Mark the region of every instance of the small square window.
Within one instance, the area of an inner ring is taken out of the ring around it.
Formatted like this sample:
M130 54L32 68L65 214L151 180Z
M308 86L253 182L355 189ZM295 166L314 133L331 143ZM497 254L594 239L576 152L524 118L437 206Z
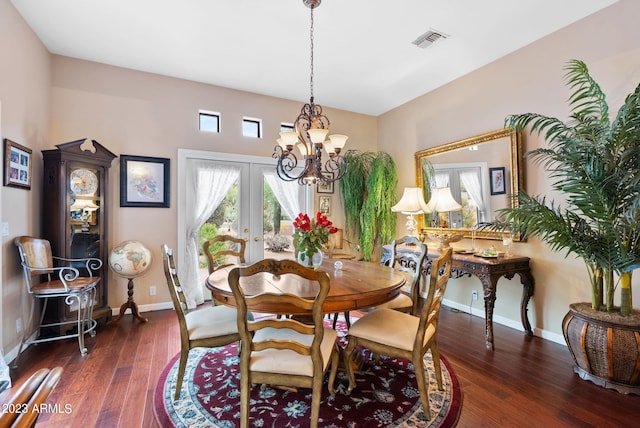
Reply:
M289 123L281 123L280 130L280 132L291 132L295 131L295 128L293 124Z
M244 117L243 120L243 136L248 137L261 138L261 120L257 119Z
M199 130L208 132L220 133L220 113L200 111L199 114Z

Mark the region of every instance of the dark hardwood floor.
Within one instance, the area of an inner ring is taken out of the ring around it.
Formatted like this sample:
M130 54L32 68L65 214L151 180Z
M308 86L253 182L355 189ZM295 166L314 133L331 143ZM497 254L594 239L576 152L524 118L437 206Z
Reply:
M463 392L463 405L458 427L631 427L640 424L640 396L621 394L606 390L581 379L573 373L570 356L566 347L534 337L527 337L522 332L495 324L495 351L486 351L484 345L484 319L445 308L441 314L439 339L441 353L449 362L458 378ZM179 352L179 336L175 314L171 311L144 313L150 321L142 325L128 314L116 325L99 326L97 337L87 339L89 354L85 357L80 356L76 341L70 340L32 346L23 353L19 368L12 370L13 390L38 368L60 366L64 368L63 377L48 402L52 404L71 405L71 413L42 414L37 426L48 427L157 427L153 410L153 394L159 374L171 358ZM6 397L9 390L0 395L0 404Z

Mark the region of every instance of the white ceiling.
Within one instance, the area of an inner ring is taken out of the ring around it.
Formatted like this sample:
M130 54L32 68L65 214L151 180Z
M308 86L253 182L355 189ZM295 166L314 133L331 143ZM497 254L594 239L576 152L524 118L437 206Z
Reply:
M51 53L304 102L308 101L310 58L309 40L310 10L298 0L10 0ZM378 115L445 84L617 1L613 0L325 0L315 11L314 95L317 104L372 115ZM451 36L425 49L421 49L410 43L432 27Z

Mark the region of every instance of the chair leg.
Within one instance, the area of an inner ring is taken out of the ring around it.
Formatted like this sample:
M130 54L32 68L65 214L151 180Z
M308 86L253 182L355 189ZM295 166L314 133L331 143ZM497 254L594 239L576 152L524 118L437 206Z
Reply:
M178 371L176 381L176 390L174 396L174 401L178 400L180 395L181 391L182 384L189 352L189 350L182 347L181 352Z
M348 377L349 381L349 385L347 391L347 395L350 394L355 387L355 377L353 369L352 359L352 355L354 352L357 345L357 338L349 336L347 345L343 351L343 361Z
M328 383L328 389L331 396L335 396L335 380L337 372L339 361L339 349L337 343L336 343L332 352L331 356L331 360L330 364L331 364Z
M310 426L312 428L317 428L318 424L320 404L322 393L322 376L318 376L313 378L312 395L311 409Z
M87 299L87 293L81 293L71 296L67 297L66 303L70 306L72 305L72 300L67 300L71 297L76 300L78 305L77 316L77 334L78 342L81 355L85 356L87 353L87 349L84 344L85 321L86 305L88 304Z
M32 303L31 308L29 312L29 316L27 317L24 316L26 312L25 309L25 301L23 296L22 304L22 312L24 324L23 327L21 340L18 351L17 355L12 364L12 368L17 368L18 364L19 358L24 347L25 341L29 338L31 334L28 334L26 329L30 328L33 323L33 320L35 308L37 302L37 298L31 298Z
M350 315L348 311L346 312L344 312L345 321L348 329L349 328L351 327L350 319ZM332 327L334 328L332 329L336 329L336 326L339 315L339 313L335 313L334 316L333 323Z
M240 424L241 428L248 428L249 426L250 395L251 387L250 376L246 375L247 373L241 367L240 386L240 399L241 407ZM248 372L248 363L246 371Z
M434 341L430 346L435 374L437 382L438 390L444 390L443 385L443 380L442 375L441 364L438 347L437 342Z
M431 420L431 416L428 391L429 385L427 379L427 375L424 368L424 363L423 356L417 356L415 361L413 361L416 378L424 414L427 420Z

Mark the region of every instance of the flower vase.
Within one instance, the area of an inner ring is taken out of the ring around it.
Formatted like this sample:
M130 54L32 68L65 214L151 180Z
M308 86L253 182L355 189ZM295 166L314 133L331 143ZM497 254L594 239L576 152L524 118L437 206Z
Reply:
M322 251L318 251L314 253L311 257L307 256L305 252L301 251L298 254L297 261L304 266L311 268L317 269L321 265L324 258L324 255ZM302 260L302 255L305 254L304 260Z

